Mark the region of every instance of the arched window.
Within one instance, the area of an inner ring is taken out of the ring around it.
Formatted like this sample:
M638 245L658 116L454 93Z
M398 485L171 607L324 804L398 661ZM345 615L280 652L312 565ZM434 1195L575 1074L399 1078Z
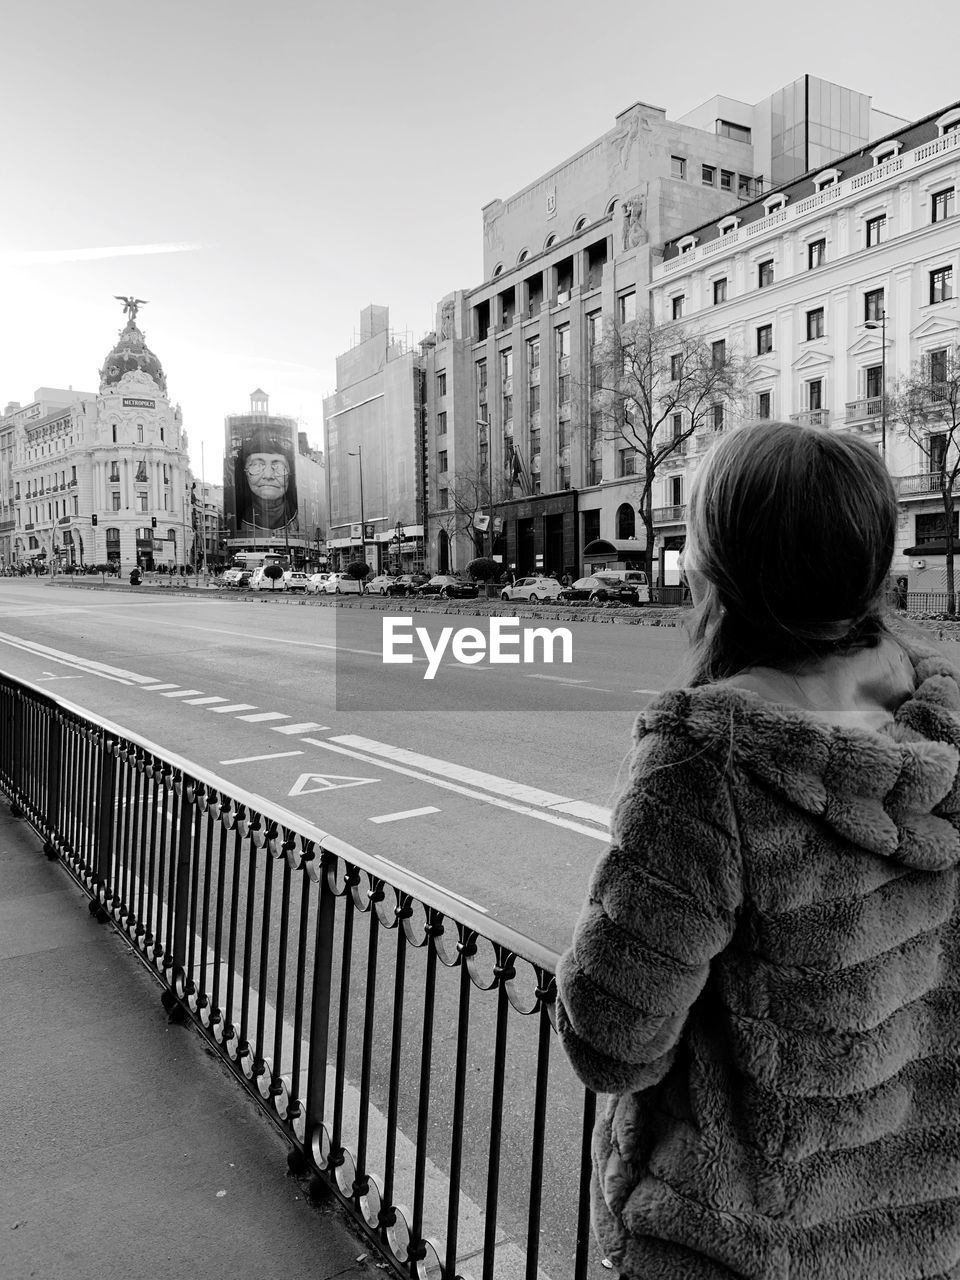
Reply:
M544 245L544 249L546 250L550 248L555 244L557 239L556 234L551 233L546 239Z
M503 267L502 263L498 263L495 267L492 274L494 278L498 277L502 273Z
M625 540L634 538L636 533L636 512L630 504L624 503L618 508L616 518L617 540Z
M449 539L446 530L441 529L438 538L438 573L446 573L449 571Z
M528 251L525 247L519 254L517 260L518 265L526 261L528 257Z
M611 216L615 213L617 205L619 201L619 197L614 197L608 204L605 210L605 216Z
M573 233L576 234L583 230L587 223L586 217L580 217L576 222L573 229Z
M110 527L106 529L106 540L109 542L119 542L120 538L120 531L118 527Z

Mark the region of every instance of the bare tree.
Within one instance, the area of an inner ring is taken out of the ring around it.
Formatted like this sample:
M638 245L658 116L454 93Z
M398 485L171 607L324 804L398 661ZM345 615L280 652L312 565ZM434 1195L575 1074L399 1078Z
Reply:
M902 428L928 461L928 484L930 493L939 492L943 508L947 604L947 613L956 615L955 574L955 541L954 528L955 492L960 472L960 342L952 348L925 355L914 366L910 374L898 379L889 403L891 420Z
M652 490L666 460L681 454L687 441L704 425L719 431L744 402L751 363L730 350L729 340L710 341L698 330L675 322L658 324L645 317L621 326L610 326L592 360L590 384L591 435L613 442L625 451L624 464L633 468L638 498L638 509L646 532L645 565L648 577L652 582L654 534Z
M491 500L491 481L486 467L482 467L478 461L456 469L448 486L448 509L436 513L436 521L452 541L459 533L470 533L475 555L484 555ZM492 499L494 506L512 496L512 485L508 477L494 473L492 483Z

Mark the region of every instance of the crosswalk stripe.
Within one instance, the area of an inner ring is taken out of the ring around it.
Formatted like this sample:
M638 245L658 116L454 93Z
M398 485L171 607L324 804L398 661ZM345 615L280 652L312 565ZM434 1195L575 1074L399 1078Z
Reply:
M232 704L224 706L212 706L208 709L212 712L218 714L228 713L240 711L245 711L254 709L254 704Z
M223 703L227 701L224 697L216 696L205 696L207 697L193 698L189 699L184 705L188 705L195 706L216 703Z
M274 726L272 731L282 734L288 735L297 734L302 732L319 731L327 729L329 727L311 722L304 722L299 724L278 726Z
M142 686L153 692L164 690L170 690L178 688L175 684L169 683L162 683L149 686Z
M175 689L175 691L163 693L161 696L168 698L180 698L195 695L201 693L201 690L191 689Z

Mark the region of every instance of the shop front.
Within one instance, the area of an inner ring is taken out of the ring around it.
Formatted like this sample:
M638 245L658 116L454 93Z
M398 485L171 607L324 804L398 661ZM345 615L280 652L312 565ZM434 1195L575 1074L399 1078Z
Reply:
M539 573L578 577L577 491L569 490L557 493L516 499L497 505L495 514L502 522L502 532L493 553L501 556L505 570L512 570L518 577Z

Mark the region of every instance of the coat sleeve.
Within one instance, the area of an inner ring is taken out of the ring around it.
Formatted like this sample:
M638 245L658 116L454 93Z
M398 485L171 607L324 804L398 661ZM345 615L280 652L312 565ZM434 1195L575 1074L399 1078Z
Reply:
M742 868L735 815L721 761L682 735L655 733L641 738L634 751L630 782L614 813L611 848L599 860L569 948L558 965L558 1030L567 1055L581 1080L594 1091L619 1094L648 1088L662 1079L670 1067L689 1009L706 983L711 960L730 943L742 897Z

